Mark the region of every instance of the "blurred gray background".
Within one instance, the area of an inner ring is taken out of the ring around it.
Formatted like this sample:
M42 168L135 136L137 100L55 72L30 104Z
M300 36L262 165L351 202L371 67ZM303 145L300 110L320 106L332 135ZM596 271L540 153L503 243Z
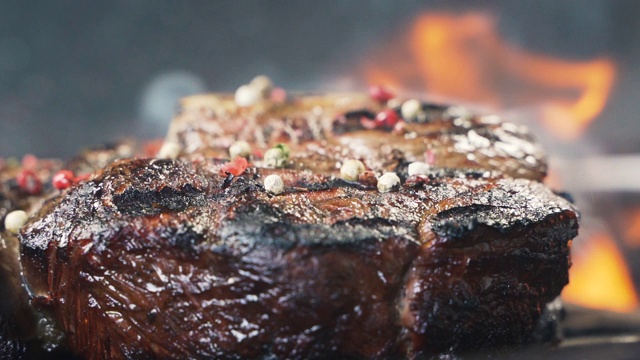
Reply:
M162 137L179 96L202 91L231 91L257 74L268 74L280 87L300 89L365 89L365 82L358 70L361 63L382 43L402 33L418 14L427 10L442 9L457 11L481 8L498 16L501 34L516 45L568 58L592 57L605 53L615 57L623 66L624 73L604 114L612 120L595 124L590 130L607 151L639 151L636 94L640 85L638 25L640 2L599 0L581 1L432 1L243 1L117 1L6 1L0 2L0 157L18 156L31 152L39 156L70 156L83 147L128 136L148 138Z

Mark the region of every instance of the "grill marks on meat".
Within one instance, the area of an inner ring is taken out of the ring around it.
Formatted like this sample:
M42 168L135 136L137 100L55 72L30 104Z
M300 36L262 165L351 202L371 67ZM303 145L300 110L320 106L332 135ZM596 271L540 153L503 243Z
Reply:
M331 179L328 175L290 170L251 169L224 186L225 177L219 175L220 163L212 160L198 163L164 160L122 160L111 165L90 180L70 189L65 196L50 201L21 231L23 267L31 292L46 299L38 305L55 319L66 334L70 349L87 358L175 357L258 358L271 354L279 358L379 358L430 354L451 348L459 349L525 341L546 303L556 297L567 280L568 241L577 234L576 209L539 183L474 173L437 174L408 180L398 192L382 194L374 190ZM275 173L280 174L289 190L281 196L268 195L261 186L263 177Z

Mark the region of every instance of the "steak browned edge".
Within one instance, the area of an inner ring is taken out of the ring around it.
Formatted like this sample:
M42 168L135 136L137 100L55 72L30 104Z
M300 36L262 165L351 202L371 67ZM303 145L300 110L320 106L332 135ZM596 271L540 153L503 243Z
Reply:
M447 351L525 342L547 302L558 296L567 279L570 240L577 234L577 214L574 206L536 181L460 172L408 177L397 192L386 193L327 177L288 170L249 169L239 176L220 176L220 162L212 160L194 163L177 160L140 159L119 161L47 203L20 231L22 262L33 305L50 316L66 334L66 342L73 352L88 359L161 358L212 358L235 359L258 358L413 358ZM286 192L276 197L263 189L262 178L276 172L285 180Z

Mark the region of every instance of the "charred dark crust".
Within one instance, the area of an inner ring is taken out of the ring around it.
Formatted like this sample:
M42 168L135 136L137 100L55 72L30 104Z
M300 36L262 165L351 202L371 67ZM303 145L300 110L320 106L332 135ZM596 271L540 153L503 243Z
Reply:
M528 226L532 225L541 220L535 217L522 217L522 208L485 205L471 205L469 206L452 208L439 213L435 217L432 227L432 231L442 238L451 239L462 239L467 234L475 231L481 226L488 226L502 233L508 233L516 228ZM546 215L553 216L562 217L562 212ZM575 237L578 233L568 234L571 238ZM565 213L571 217L573 212L569 211ZM577 218L572 221L577 224Z
M45 218L27 227L35 229L23 231L23 242L27 247L45 249L49 239L62 239L64 245L68 239L84 234L83 227L92 223L94 229L112 229L104 234L113 234L114 230L123 226L133 217L141 217L170 212L178 213L222 206L218 211L230 211L235 215L213 226L221 230L212 232L217 240L208 240L213 243L252 245L261 242L279 246L352 244L362 240L386 238L394 234L401 237L416 238L417 224L399 219L390 220L375 215L375 206L370 217L339 220L330 224L297 222L291 215L272 206L261 184L260 174L238 176L224 189L217 187L225 178L202 168L196 168L180 161L131 160L116 163L103 171L99 177L73 188L65 197L54 200L44 206L39 217ZM399 193L415 197L417 201L458 196L462 199L469 198L471 204L464 201L457 206L448 206L429 216L431 230L440 238L455 239L475 230L478 225L487 225L504 232L510 231L514 225L527 226L540 221L551 214L563 211L572 211L573 207L561 198L555 198L540 185L531 187L527 181L516 182L508 181L496 186L496 178L487 178L488 173L436 169L425 177L411 178ZM384 201L385 195L357 183L332 178L319 182L294 181L295 188L304 196L342 189L346 198L366 196L375 202ZM491 190L478 192L460 192L454 182L477 181L478 186L491 186ZM57 226L63 218L70 222L61 228ZM549 198L548 204L542 200L545 196ZM201 232L198 237L206 236Z
M179 249L190 255L194 255L199 244L205 241L204 236L196 231L190 226L181 226L183 227L169 228L165 231L159 234L163 238L167 239L169 245Z
M298 224L285 221L282 215L271 217L263 213L251 212L253 213L238 213L233 221L222 223L220 237L225 247L234 247L240 245L247 247L258 245L267 245L279 248L288 249L298 246L319 246L323 247L346 246L353 246L368 241L379 241L393 237L416 239L416 232L413 225L408 223L396 223L381 218L365 220L359 219L351 219L347 221L341 221L330 225L320 224Z
M128 215L145 215L156 214L163 211L181 211L193 206L203 206L205 202L204 194L196 189L191 184L187 184L178 189L166 186L159 191L147 191L136 189L127 189L122 193L114 196L113 201L119 212Z

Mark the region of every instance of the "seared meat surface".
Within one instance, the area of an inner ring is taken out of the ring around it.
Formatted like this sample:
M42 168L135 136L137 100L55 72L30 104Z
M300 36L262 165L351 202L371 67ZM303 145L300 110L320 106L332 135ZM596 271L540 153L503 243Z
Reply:
M49 332L64 334L63 344L74 354L87 359L168 358L294 358L417 358L452 351L527 342L546 304L558 296L568 280L570 240L577 235L578 223L576 207L541 184L546 170L544 155L526 130L497 120L436 106L428 107L430 118L397 126L371 127L370 116L386 108L366 96L347 95L300 97L284 103L266 102L239 108L228 96L208 95L186 99L166 139L178 149L167 159L120 159L46 202L15 235L3 234L5 240L20 241L25 290L37 314L56 326ZM355 181L346 181L340 169L350 159L360 159L366 168ZM249 142L248 164L229 160L229 147L239 140ZM267 160L266 151L286 143L287 158L276 166ZM380 187L383 172L394 172L400 182ZM419 160L429 163L428 169L410 175L409 165ZM283 188L267 186L266 178L277 174Z
M263 190L260 179L267 173L260 170L234 178L227 186L216 162L196 164L156 159L120 161L46 206L22 231L23 259L27 280L43 309L49 309L66 334L70 348L88 358L125 358L152 354L156 356L244 358L273 354L279 357L320 358L328 356L355 357L379 357L525 341L545 304L556 296L567 282L568 242L576 233L577 223L573 206L534 181L494 178L424 177L394 193L385 194L327 178L314 181L288 176L286 186L297 190L276 197Z
M437 106L425 103L423 107L429 118L424 122L404 122L392 129L363 127L363 119L371 118L386 107L362 94L338 94L319 96L304 96L285 103L262 102L250 107L237 107L231 96L219 94L193 96L183 100L182 109L171 125L166 141L180 144L180 157L196 160L203 158L228 158L228 148L237 140L249 141L259 153L279 143L284 143L291 148L291 157L288 169L311 170L315 173L337 174L336 164L350 158L362 160L368 168L379 171L393 171L399 162L429 161L435 167L498 171L513 177L543 180L547 166L543 150L534 140L526 128L501 121L497 116L478 116L457 107ZM255 165L263 166L259 155Z

